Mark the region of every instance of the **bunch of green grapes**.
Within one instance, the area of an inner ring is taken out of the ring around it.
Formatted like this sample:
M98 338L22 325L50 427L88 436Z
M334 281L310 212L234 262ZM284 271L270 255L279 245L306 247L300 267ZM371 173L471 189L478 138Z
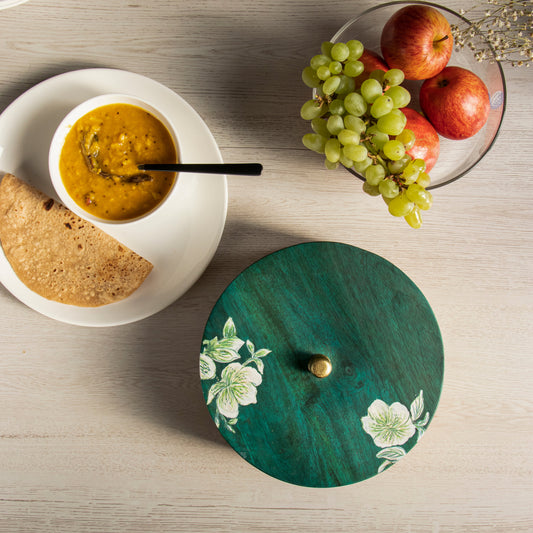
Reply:
M359 59L365 49L359 40L351 40L345 43L323 42L320 53L312 57L302 73L304 83L315 90L315 97L305 102L301 108L301 117L311 122L312 132L303 136L303 144L311 150L325 155L325 164L328 169L335 169L340 164L364 176L363 190L370 195L383 197L391 214L398 217L404 217L410 226L418 228L422 223L420 211L430 209L432 202L431 193L426 190L431 178L425 170L425 160L414 159L406 152L412 148L416 140L414 132L406 127L407 118L401 109L409 104L411 97L410 92L401 85L405 77L400 69L376 70L356 88L356 78L363 73L364 65Z

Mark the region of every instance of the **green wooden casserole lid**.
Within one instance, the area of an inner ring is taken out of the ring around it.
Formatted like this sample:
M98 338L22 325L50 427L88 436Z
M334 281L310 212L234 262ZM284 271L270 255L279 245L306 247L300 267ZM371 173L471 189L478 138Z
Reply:
M427 428L436 410L442 386L444 363L442 340L437 322L425 297L409 278L388 261L374 254L349 245L331 242L311 242L286 248L265 257L244 270L226 289L215 305L206 325L200 358L201 383L209 411L224 438L245 460L266 473L286 482L309 487L328 487L346 485L364 480L384 470L398 461L416 444Z

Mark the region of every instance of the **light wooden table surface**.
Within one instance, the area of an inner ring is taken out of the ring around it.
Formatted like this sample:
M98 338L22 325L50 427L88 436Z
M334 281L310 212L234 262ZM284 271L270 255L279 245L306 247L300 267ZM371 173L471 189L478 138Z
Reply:
M186 295L156 315L136 323L112 328L84 328L53 321L25 306L0 285L0 532L304 531L435 532L461 531L524 532L533 530L532 322L533 190L531 184L532 70L505 68L509 104L498 141L482 162L463 179L435 192L435 202L422 230L415 231L388 215L379 201L364 195L348 172L329 172L299 141L307 126L297 116L308 91L299 79L301 70L322 40L328 39L346 21L374 3L370 1L241 0L61 1L32 0L0 12L0 111L35 84L57 74L86 67L113 67L143 74L175 90L199 112L215 136L225 161L261 161L265 168L262 178L230 177L227 224L218 251L202 277ZM380 475L353 486L321 490L291 486L261 473L238 456L220 436L207 411L198 379L198 356L207 314L228 283L253 261L282 247L315 239L345 242L381 255L403 270L424 292L441 326L445 349L445 380L439 408L423 441L397 465ZM449 0L442 4L458 10L465 1Z

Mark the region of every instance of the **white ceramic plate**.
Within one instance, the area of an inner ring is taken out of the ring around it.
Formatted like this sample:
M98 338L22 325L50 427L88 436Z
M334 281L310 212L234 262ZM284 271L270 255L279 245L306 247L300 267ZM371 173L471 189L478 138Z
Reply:
M148 317L168 306L181 296L196 282L211 260L219 244L225 223L227 208L227 176L182 173L179 177L173 201L164 204L145 224L138 222L132 225L107 225L104 230L153 263L154 269L138 290L122 301L97 308L82 308L49 301L30 290L18 279L0 248L0 281L18 299L35 310L51 318L76 325L93 326L108 326L129 323ZM180 152L184 163L200 162L219 163L223 161L216 143L207 126L191 106L170 89L146 77L130 72L105 68L74 71L51 78L33 87L18 98L0 115L0 172L9 172L27 181L48 195L55 197L48 170L48 151L55 130L66 114L84 100L104 93L117 93L130 94L153 102L184 134L180 135Z

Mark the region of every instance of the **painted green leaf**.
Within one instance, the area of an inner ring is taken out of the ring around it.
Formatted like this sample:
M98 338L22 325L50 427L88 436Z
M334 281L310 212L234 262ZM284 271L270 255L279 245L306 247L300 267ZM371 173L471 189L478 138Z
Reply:
M386 468L393 464L393 462L388 460L386 460L379 466L378 470L378 474L379 473L383 472Z
M206 380L213 379L216 375L216 365L212 358L204 353L200 355L200 374L201 380Z
M206 349L209 349L210 346L214 346L218 342L218 338L216 335L214 338L210 340L204 339L202 343L205 347L206 345Z
M204 354L210 356L215 361L223 363L228 363L240 358L239 351L245 342L236 337L229 337L218 340L214 339L208 343L204 349Z
M229 317L226 322L223 328L223 336L227 338L237 337L236 328L232 318L230 317Z
M392 446L394 447L385 448L379 451L375 456L380 459L385 459L391 461L397 461L406 455L404 448L399 446Z
M423 419L418 421L415 425L418 429L418 427L423 427L427 425L430 417L429 412L426 412L426 413Z
M261 358L266 356L271 353L271 350L265 349L259 349L254 353L254 357Z
M422 415L424 410L424 406L423 391L421 390L418 396L412 403L410 407L411 419L414 421L419 419Z
M256 359L254 356L253 362L256 364L258 370L262 375L264 371L264 363L260 359Z
M249 340L247 340L246 343L247 348L250 354L253 356L255 352L255 347L253 343Z

